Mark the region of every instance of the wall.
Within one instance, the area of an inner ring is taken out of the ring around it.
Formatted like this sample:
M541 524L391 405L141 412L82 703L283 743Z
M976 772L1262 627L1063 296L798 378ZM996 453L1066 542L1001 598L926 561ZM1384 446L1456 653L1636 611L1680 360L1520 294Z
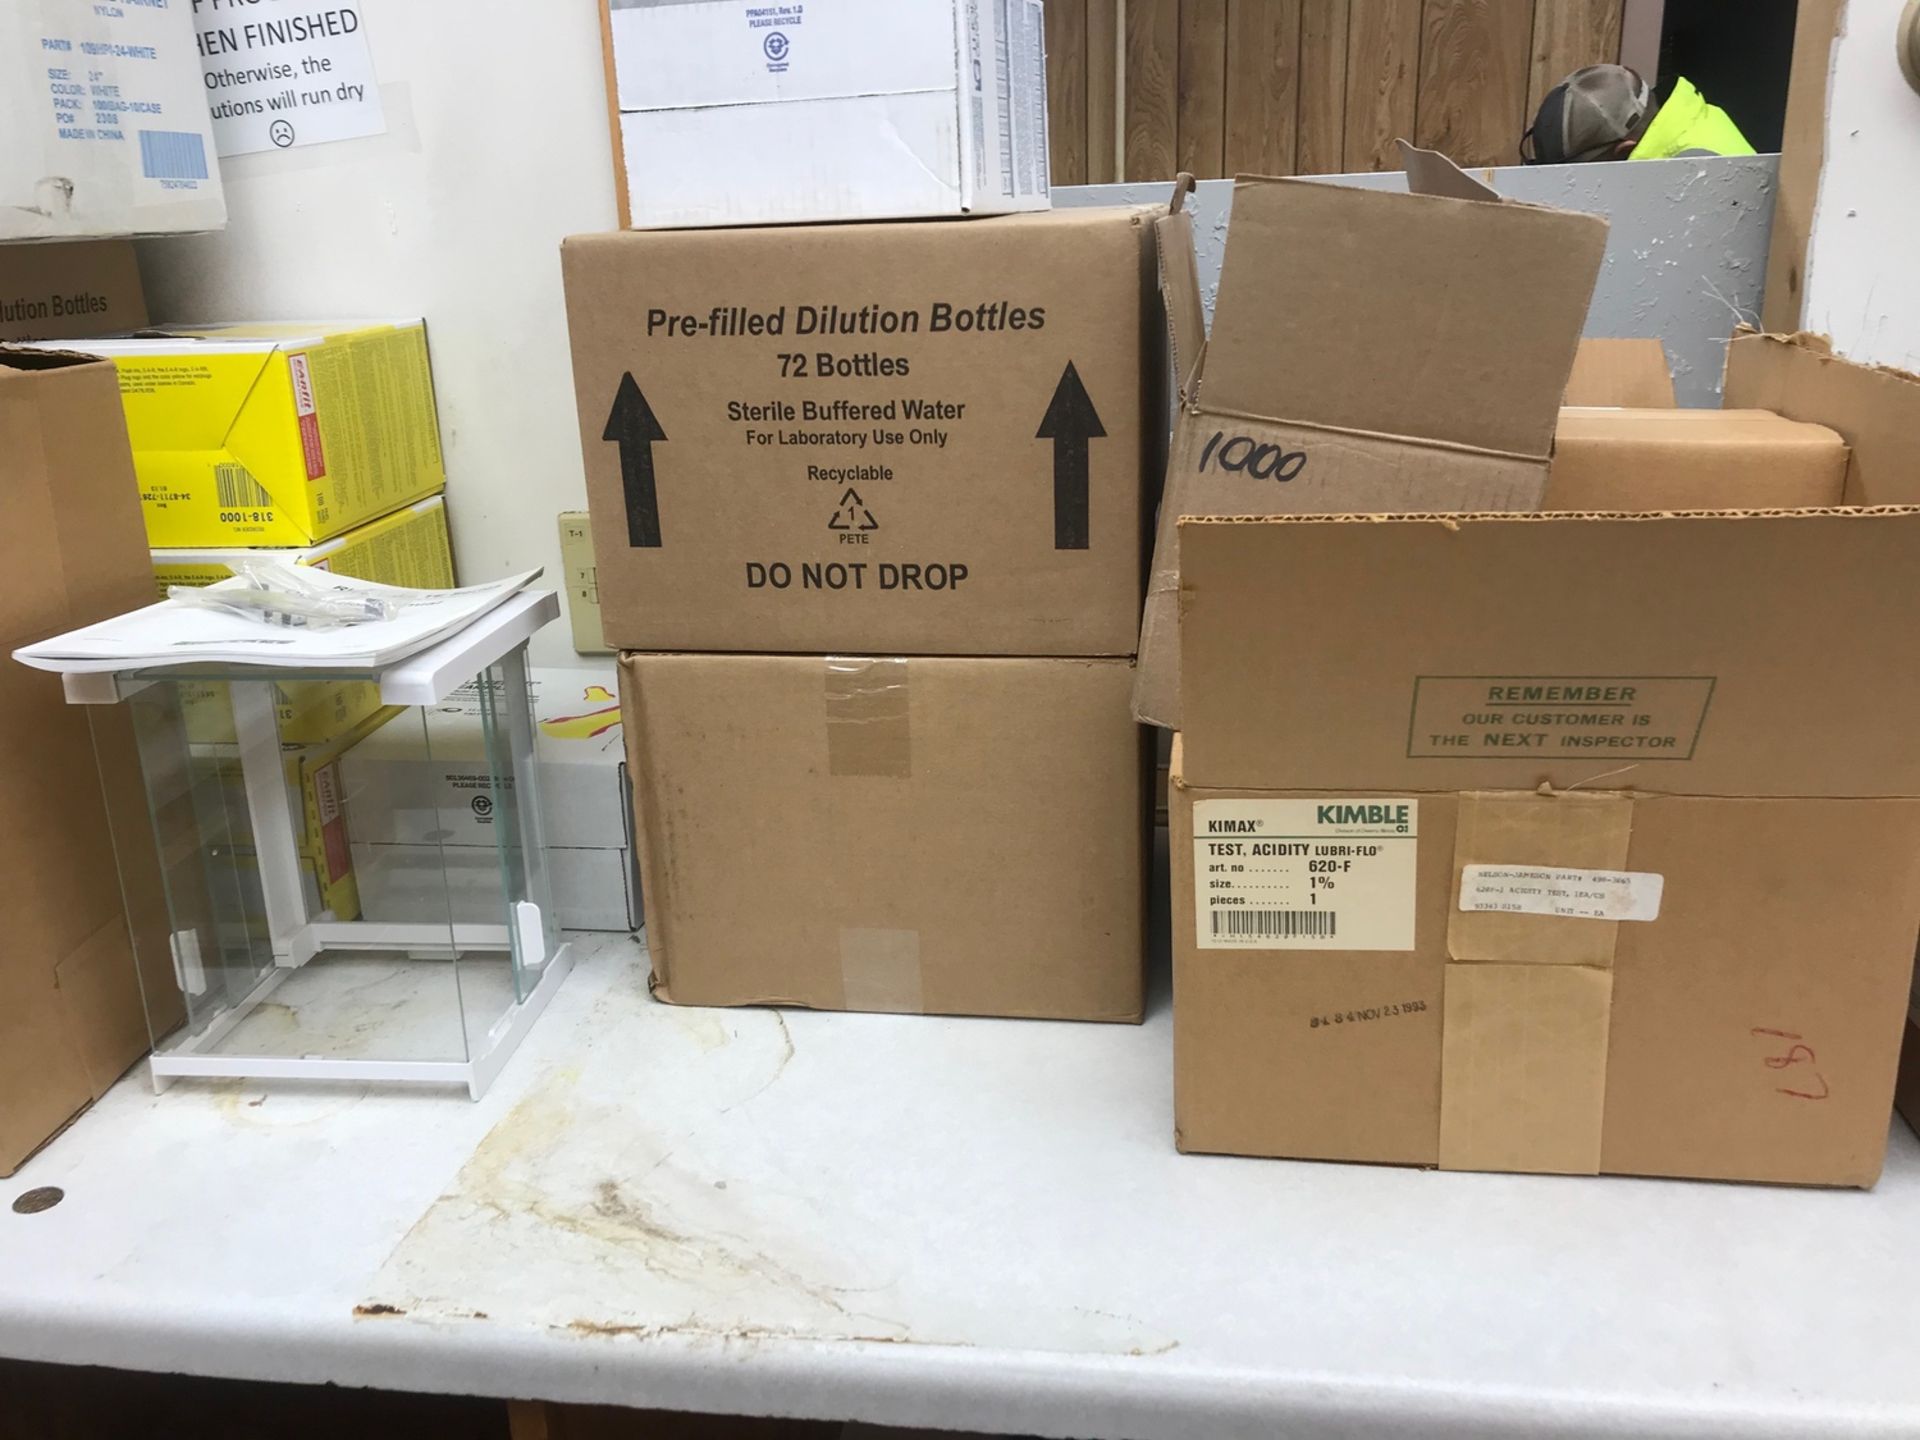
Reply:
M1907 86L1895 59L1894 34L1904 0L1849 0L1832 53L1824 163L1810 240L1802 326L1831 335L1839 352L1857 360L1920 371L1920 243L1920 95Z
M1612 224L1584 333L1597 337L1659 337L1666 348L1680 405L1710 407L1719 404L1725 345L1737 322L1757 320L1766 271L1776 156L1492 169L1484 177L1502 193L1519 200L1606 215ZM1209 319L1229 228L1233 183L1202 180L1187 206L1193 212L1196 254ZM1083 187L1055 193L1056 204L1166 203L1172 188L1164 183ZM1326 176L1326 182L1404 191L1403 173Z
M541 564L556 587L561 579L555 512L585 505L558 261L562 236L614 227L615 214L598 17L591 0L530 6L523 0L463 0L457 5L409 0L365 0L361 7L390 128L385 136L223 161L231 222L221 234L142 243L142 263L155 320L286 319L410 314L427 318L449 480L449 508L460 577L472 582ZM536 639L536 662L561 664L572 654L562 622Z
M1049 121L1055 183L1161 180L1183 169L1204 177L1249 173L1289 175L1399 169L1394 140L1410 136L1467 164L1512 164L1520 137L1548 89L1577 67L1620 57L1624 0L1048 0Z

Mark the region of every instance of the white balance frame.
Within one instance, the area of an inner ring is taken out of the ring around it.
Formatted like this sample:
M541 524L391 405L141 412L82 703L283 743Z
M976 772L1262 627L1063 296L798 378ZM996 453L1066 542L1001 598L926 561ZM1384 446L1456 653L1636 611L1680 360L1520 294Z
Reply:
M570 946L563 941L548 955L538 905L518 901L514 918L524 954L544 956L522 968L540 972L533 989L501 1015L465 1061L425 1061L217 1055L207 1052L277 989L287 976L324 951L402 949L419 958L453 958L462 951L511 951L508 926L333 920L331 912L308 913L271 692L267 684L239 683L231 689L233 719L275 965L248 994L203 1031L148 1059L156 1092L183 1076L465 1085L472 1100L481 1098L572 969ZM375 673L383 705L435 705L559 616L558 596L545 590L521 592L446 639ZM515 774L526 787L517 806L533 845L544 848L531 714L523 669L516 667L504 705ZM151 675L96 672L63 674L66 700L72 704L115 704L153 682ZM176 935L173 962L183 982L199 959L184 952ZM274 670L264 667L235 667L235 680L272 681Z

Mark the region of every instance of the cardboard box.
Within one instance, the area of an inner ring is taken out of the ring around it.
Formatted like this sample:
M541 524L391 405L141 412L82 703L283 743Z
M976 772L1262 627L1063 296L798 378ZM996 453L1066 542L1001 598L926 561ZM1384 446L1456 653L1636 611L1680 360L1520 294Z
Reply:
M1832 355L1829 342L1820 336L1741 334L1729 344L1723 399L1726 407L1768 409L1789 418L1825 425L1840 433L1850 449L1844 502L1858 506L1920 503L1920 376L1887 367L1861 366Z
M161 598L170 585L204 586L232 576L231 562L238 556L264 554L373 581L416 588L451 588L455 583L443 495L435 495L318 545L288 549L246 548L152 551L153 574ZM376 683L339 680L291 680L276 684L276 709L282 743L309 745L336 740L382 709ZM202 697L198 713L188 714L189 731L200 739L231 738L230 717L223 703L213 704L212 687L185 686L187 705L194 707L196 694Z
M1176 1109L1183 1148L1499 1170L1626 1173L1866 1186L1879 1175L1920 905L1920 759L1910 741L1920 676L1885 659L1920 620L1920 509L1636 517L1475 516L1183 521L1186 723L1172 793L1174 877ZM1336 597L1302 627L1248 623L1303 595Z
M643 655L623 655L621 665L655 991L676 1004L797 1004L816 1008L1136 1021L1141 1017L1147 810L1144 735L1127 716L1129 665L1121 659Z
M1621 784L1671 793L1872 798L1920 794L1920 757L1911 716L1920 715L1920 670L1887 661L1912 612L1920 614L1919 522L1907 514L1839 511L1581 518L1556 516L1390 517L1183 521L1183 541L1204 547L1206 585L1186 574L1185 756L1189 784L1325 790L1585 787L1605 773ZM1245 617L1281 614L1305 597L1328 597L1308 625L1250 627Z
M1173 785L1176 1123L1182 1150L1560 1173L1617 1173L1870 1187L1881 1170L1914 928L1920 921L1920 801L1773 799L1610 792L1284 791L1192 786ZM1351 892L1374 911L1338 910L1360 934L1311 936L1326 910L1289 922L1303 933L1280 939L1284 909L1212 911L1246 929L1268 916L1268 938L1196 935L1196 887L1223 879L1204 867L1246 864L1268 885L1279 883L1265 859L1234 860L1225 853L1284 843L1321 853L1368 851L1370 858L1293 861L1357 867L1334 876L1295 875L1288 900L1322 877L1335 907ZM1657 919L1612 921L1459 910L1463 866L1608 872L1664 882ZM1405 836L1367 824L1311 824L1328 809L1404 812ZM1259 836L1304 819L1303 842L1264 842ZM1222 821L1265 826L1222 840L1206 831Z
M342 772L357 867L368 905L377 913L389 894L417 888L423 861L429 878L444 863L454 871L495 877L499 863L491 802L476 804L490 790L480 692L472 682L426 712L425 723L390 726L345 755ZM643 921L633 842L624 738L612 666L534 670L531 677L546 853L559 925L574 930L632 931ZM496 904L496 880L455 893L455 906L469 893ZM475 912L454 917L479 924L498 920L494 914Z
M1044 209L1049 203L1043 21L1040 0L919 0L838 0L833 5L759 4L738 0L662 5L632 0L601 0L617 186L623 227L679 227L950 216Z
M1238 180L1211 334L1205 331L1188 215L1178 211L1157 222L1180 397L1141 632L1134 709L1141 721L1179 729L1179 517L1187 515L1534 510L1544 491L1555 424L1605 243L1602 219L1507 202L1439 157L1407 148L1410 194L1362 191L1304 180Z
M590 518L587 512L561 512L558 518L568 617L575 652L584 655L612 654L612 648L606 644L601 620L597 573Z
M148 318L135 251L131 241L107 240L57 243L0 245L0 342L59 336L87 336L141 328Z
M139 930L141 962L160 967L145 983L157 1031L168 1030L180 1018L167 965L165 910L130 727L124 714L101 712L89 720L66 706L59 678L9 662L0 665L0 812L9 818L0 863L8 876L8 944L0 958L0 1175L11 1174L32 1151L105 1090L149 1047L141 977L129 944L129 905ZM0 653L146 604L150 584L126 434L110 367L82 356L0 348L0 455L11 522L0 533ZM126 888L116 872L115 834Z
M1662 342L1656 338L1583 338L1577 348L1574 365L1565 392L1564 405L1574 407L1675 408L1676 402L1671 372Z
M164 333L81 341L83 349L115 360L152 547L310 546L442 489L445 484L424 325L417 320L320 324L274 323L164 327Z
M605 640L624 650L1130 655L1135 647L1143 572L1143 515L1163 436L1150 211L1094 209L947 223L609 234L566 241L563 265Z
M1788 420L1771 412L1756 410L1569 408L1561 412L1543 508L1550 511L1616 510L1635 511L1837 506L1842 500L1849 451L1844 441L1829 427Z
M451 588L455 583L444 495L435 494L331 539L306 547L212 547L151 550L156 591L163 599L169 585L206 586L232 577L235 557L264 556L373 581L416 588Z
M0 9L0 224L0 240L101 237L206 230L224 225L226 214L189 5L102 5L83 0L40 0Z
M335 735L316 743L282 745L282 757L290 793L300 808L301 828L298 849L310 913L329 910L337 921L360 919L363 909L353 861L341 761L352 748L405 712L403 707L378 707ZM232 780L236 788L245 784L236 763ZM234 802L244 811L244 797Z

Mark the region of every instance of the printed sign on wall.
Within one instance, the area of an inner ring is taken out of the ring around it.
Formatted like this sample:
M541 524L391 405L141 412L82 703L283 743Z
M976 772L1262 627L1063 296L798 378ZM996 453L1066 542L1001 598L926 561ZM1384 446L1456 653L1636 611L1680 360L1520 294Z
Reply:
M357 5L315 6L311 0L193 0L198 46L218 155L226 156L302 146L384 133L386 126L363 24Z

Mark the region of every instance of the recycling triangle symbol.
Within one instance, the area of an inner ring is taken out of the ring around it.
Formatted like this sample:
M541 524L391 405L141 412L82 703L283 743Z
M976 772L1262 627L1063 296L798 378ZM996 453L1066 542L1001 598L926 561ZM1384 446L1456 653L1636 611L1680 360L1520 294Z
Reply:
M840 498L838 507L828 523L831 530L871 532L879 528L878 523L855 489L849 487Z

